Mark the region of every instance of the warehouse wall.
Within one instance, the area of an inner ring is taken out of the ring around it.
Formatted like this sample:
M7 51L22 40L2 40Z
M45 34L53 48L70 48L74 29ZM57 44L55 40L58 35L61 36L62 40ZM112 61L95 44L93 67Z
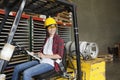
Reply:
M96 42L98 44L100 51L100 53L107 53L107 47L109 46L113 46L115 43L120 42L120 0L73 0L74 3L77 4L77 14L78 18L79 32L79 40L81 41L85 41Z

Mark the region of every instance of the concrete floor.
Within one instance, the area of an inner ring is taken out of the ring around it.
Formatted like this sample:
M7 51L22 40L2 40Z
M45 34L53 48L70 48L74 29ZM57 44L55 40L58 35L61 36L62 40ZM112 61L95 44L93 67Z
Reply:
M112 62L106 62L106 80L120 80L120 60L116 60Z

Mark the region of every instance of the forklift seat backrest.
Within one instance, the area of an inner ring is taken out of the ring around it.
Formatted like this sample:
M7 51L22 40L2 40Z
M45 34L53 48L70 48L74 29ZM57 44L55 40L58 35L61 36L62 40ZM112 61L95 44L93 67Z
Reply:
M59 67L59 70L56 70L57 72L63 74L64 72L66 72L66 57L67 55L66 55L67 53L66 53L66 48L64 47L64 53L62 58L62 61L60 63L57 63L55 62L57 64L57 67ZM56 66L56 65L55 66Z
M62 72L62 73L66 71L67 65L67 61L66 63L67 54L65 46L64 49L64 53L62 58L62 62L63 66L61 66L65 69L61 70Z
M67 65L66 61L67 55L66 48L64 46L64 53L62 59L62 60L59 64L57 63L58 64L60 69L57 73L62 74L65 72L66 72Z

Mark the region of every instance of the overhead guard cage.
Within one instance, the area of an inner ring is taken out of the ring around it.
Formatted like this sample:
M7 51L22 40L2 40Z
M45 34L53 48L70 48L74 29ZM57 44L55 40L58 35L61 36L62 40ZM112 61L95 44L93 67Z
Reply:
M79 38L78 25L77 20L76 5L74 3L66 1L67 0L27 0L25 6L24 11L22 12L31 13L42 14L48 16L46 17L51 16L55 16L56 14L65 10L72 12L73 30L74 28L74 38L75 42L76 54L77 70L77 80L82 80L81 65L80 54L81 54L79 50ZM15 11L19 9L18 5L15 5L12 10ZM1 6L0 4L0 8L4 9L2 8L4 8L2 4ZM2 3L3 0L1 0L0 2L1 5ZM17 1L15 0L10 0L11 2L13 1ZM22 1L24 0L20 0L18 1Z

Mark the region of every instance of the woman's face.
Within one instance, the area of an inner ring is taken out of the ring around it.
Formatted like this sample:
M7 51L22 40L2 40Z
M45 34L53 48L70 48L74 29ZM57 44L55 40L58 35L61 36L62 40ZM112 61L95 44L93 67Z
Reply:
M54 35L56 32L56 27L52 28L48 27L47 29L50 36Z

